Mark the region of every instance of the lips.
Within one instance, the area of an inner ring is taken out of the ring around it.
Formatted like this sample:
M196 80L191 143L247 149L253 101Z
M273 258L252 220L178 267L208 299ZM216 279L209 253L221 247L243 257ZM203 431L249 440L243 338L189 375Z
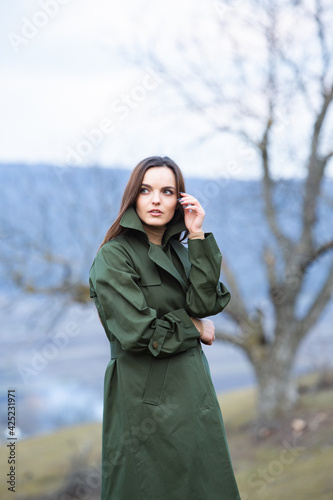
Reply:
M157 216L158 215L162 215L163 212L159 211L161 210L153 209L155 210L150 210L148 213L151 215Z

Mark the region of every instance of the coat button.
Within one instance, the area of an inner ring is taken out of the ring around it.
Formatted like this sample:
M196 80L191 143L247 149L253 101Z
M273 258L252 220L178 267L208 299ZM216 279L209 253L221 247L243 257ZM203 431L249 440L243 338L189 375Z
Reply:
M159 342L155 341L153 343L153 348L156 349L158 348L158 343Z

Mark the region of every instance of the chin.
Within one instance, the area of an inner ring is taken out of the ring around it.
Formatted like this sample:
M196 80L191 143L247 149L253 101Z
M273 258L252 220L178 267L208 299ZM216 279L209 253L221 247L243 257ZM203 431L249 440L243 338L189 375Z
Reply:
M163 227L168 223L162 220L150 220L148 221L144 221L145 224L150 226Z

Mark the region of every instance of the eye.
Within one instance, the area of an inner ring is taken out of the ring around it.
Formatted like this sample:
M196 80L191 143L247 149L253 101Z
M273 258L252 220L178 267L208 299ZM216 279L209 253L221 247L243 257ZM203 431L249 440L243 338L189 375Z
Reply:
M143 186L140 190L140 194L147 194L149 192L148 188L144 187Z
M165 189L167 190L164 190L164 194L171 195L175 194L174 193L174 190L169 189Z

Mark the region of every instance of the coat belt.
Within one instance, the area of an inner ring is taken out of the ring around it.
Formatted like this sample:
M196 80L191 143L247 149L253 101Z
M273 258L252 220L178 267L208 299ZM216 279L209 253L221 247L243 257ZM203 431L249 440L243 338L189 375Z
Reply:
M117 359L119 350L119 342L116 340L112 340L110 341L111 355L111 359Z
M147 380L143 396L143 403L151 405L158 405L159 403L165 380L169 362L169 358L155 358L147 354L150 359L150 366ZM119 341L115 339L110 341L111 349L111 359L116 359L120 356L125 353L122 349ZM181 354L186 355L194 355L195 350L202 350L199 341L197 347L191 349Z
M158 405L164 384L165 379L169 362L168 358L157 359L147 353L146 357L149 357L150 361L150 365L148 378L144 392L143 397L143 403L154 405ZM121 354L122 349L118 340L110 340L111 352L111 359L117 359Z

